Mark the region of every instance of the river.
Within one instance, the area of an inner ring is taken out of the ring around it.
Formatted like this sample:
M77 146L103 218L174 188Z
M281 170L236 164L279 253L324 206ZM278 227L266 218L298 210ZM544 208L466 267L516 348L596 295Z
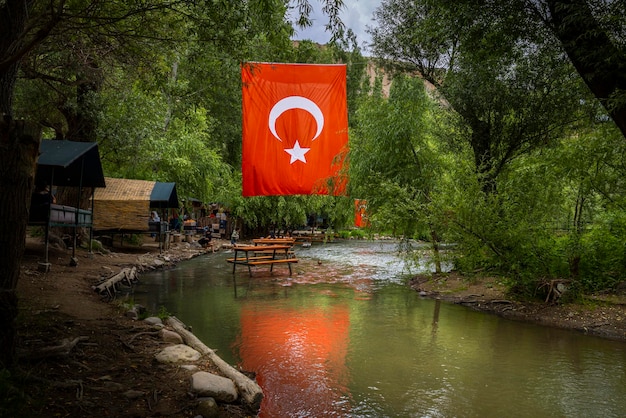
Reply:
M233 275L232 266L224 260L233 253L224 251L182 262L175 269L144 274L133 294L133 299L154 313L164 309L192 327L194 334L229 363L255 373L265 395L259 416L266 417L623 417L626 413L626 344L568 331L508 320L448 303L422 298L405 284L411 275L429 269L428 262L404 263L398 253L398 244L391 242L347 241L333 244L315 244L310 248L295 247L299 261L291 278L286 266L277 265L272 275L267 267L257 267L251 278L243 266Z

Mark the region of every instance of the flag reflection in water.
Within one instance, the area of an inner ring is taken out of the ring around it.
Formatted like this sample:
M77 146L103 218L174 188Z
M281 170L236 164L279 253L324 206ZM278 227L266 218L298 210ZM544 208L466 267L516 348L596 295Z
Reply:
M325 306L302 311L289 308L277 311L270 307L266 310L255 310L244 307L241 313L241 328L240 355L243 370L257 372L257 380L264 393L260 417L302 417L345 416L349 414L348 371L345 363L348 344L349 314L347 307Z

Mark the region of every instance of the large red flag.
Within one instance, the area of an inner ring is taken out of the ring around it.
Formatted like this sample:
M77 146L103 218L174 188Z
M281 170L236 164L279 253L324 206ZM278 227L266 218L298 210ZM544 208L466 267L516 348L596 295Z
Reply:
M243 126L243 144L242 167L244 196L344 193L345 179L337 183L345 154L347 150L348 136L346 87L346 65L247 63L242 66ZM335 178L335 186L329 191L328 181Z

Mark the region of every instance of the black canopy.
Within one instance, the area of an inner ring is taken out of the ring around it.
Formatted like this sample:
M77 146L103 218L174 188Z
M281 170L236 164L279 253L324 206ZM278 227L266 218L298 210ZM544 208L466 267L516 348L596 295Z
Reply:
M79 187L106 187L97 144L93 142L79 142L63 140L42 140L40 147L40 153L37 164L36 184Z
M150 207L155 208L178 208L179 206L178 198L176 188L176 183L170 183L156 182L151 192L150 199Z

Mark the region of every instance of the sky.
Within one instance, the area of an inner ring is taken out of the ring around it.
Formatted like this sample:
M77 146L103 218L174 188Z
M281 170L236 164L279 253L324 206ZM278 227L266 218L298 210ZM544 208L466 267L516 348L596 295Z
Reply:
M369 51L366 46L371 40L366 31L366 26L374 26L373 17L373 12L380 4L382 0L344 0L344 8L340 16L347 30L350 29L356 34L358 43L364 55ZM305 29L296 28L296 35L292 38L295 40L304 40L308 39L321 44L326 44L330 39L330 33L325 31L325 25L328 21L328 17L323 14L322 9L323 5L321 0L309 0L313 10L310 17L313 22L313 26ZM293 0L291 4L296 4Z

